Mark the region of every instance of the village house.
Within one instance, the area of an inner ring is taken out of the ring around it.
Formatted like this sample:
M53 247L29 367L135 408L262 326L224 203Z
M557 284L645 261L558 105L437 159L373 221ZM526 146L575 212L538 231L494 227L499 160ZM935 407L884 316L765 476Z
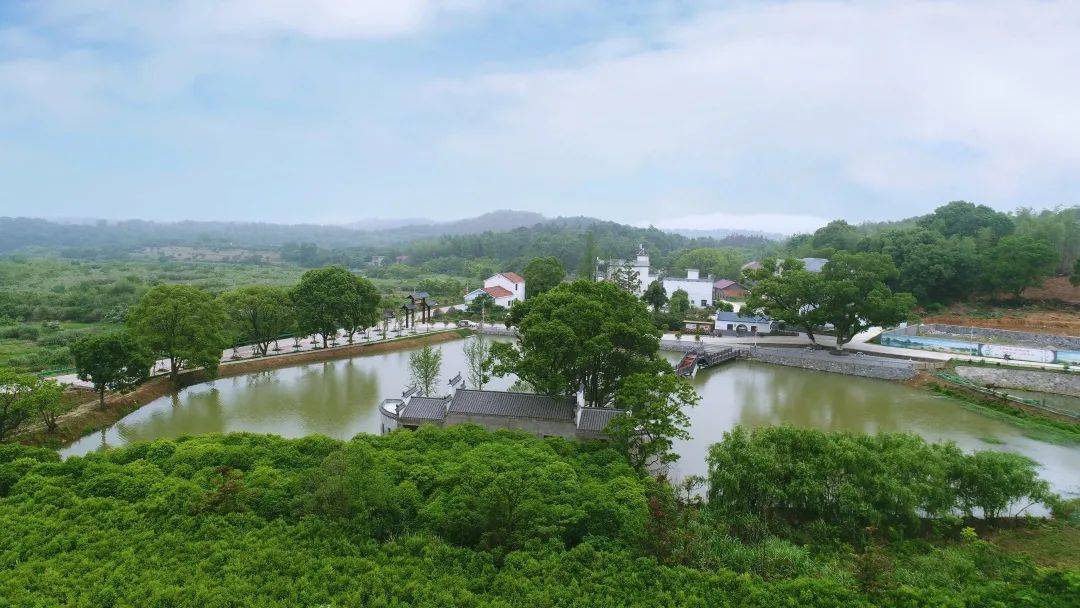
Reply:
M514 302L523 301L525 297L525 278L513 272L504 272L493 275L485 280L482 287L465 295L464 299L467 304L482 293L486 293L494 299L496 305L506 308L510 307Z
M642 244L634 261L629 266L638 277L639 283L636 295L641 296L650 283L655 280L660 280L668 297L676 291L681 289L687 293L692 307L711 307L714 301L713 284L712 276L702 278L698 269L686 268L686 277L663 277L653 272L650 268L650 259ZM619 259L605 260L598 260L597 276L598 280L611 280L617 270L628 265L627 261Z
M626 414L625 410L583 406L573 397L563 398L527 393L459 388L450 395L435 397L412 396L413 390L407 391L402 398L385 399L380 405L381 432L385 434L400 428L416 429L425 424L442 427L458 424L476 424L490 430L511 429L525 431L538 437L560 437L579 440L606 439L604 430L613 417Z
M721 279L714 282L713 286L714 300L735 299L742 299L746 297L747 291L740 283L729 279Z
M761 335L771 333L773 323L771 319L767 317L749 316L743 316L736 312L718 311L716 315L715 330L719 332L730 332L742 335Z

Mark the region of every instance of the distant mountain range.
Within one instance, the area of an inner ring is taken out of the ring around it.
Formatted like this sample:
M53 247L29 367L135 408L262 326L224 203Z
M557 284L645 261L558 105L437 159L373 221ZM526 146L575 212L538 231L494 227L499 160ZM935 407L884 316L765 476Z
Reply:
M276 248L290 242L311 242L323 248L378 248L399 246L412 241L449 236L504 232L540 225L585 230L590 226L615 223L584 216L547 218L539 213L509 210L498 210L470 218L441 222L428 219L374 219L358 221L343 225L291 225L249 222L188 221L176 222L158 222L138 220L110 221L87 218L72 218L61 220L0 217L0 253L28 250L84 250L80 253L89 255L95 252L125 252L147 247L176 246L263 248ZM784 235L763 232L719 229L715 230L669 230L664 232L695 238L731 239L740 236L780 240Z

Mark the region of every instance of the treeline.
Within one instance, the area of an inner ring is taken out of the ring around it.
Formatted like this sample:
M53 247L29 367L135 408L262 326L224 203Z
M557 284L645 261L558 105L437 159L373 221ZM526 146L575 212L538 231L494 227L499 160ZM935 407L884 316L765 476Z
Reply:
M1080 283L1080 206L1038 212L1022 209L1013 214L999 212L983 205L955 201L938 208L929 215L896 224L879 224L859 227L837 220L811 234L795 236L788 241L784 254L794 257L831 257L840 251L884 253L891 258L898 272L889 287L913 294L921 305L932 308L978 295L993 297L1004 295L1018 298L1026 288L1040 285L1048 276L1073 274Z
M385 258L385 267L364 269L372 277L409 278L422 273L442 273L478 279L488 276L491 272L510 269L520 272L531 259L554 256L568 269L582 269L583 259L602 258L633 259L640 245L644 245L654 267L673 271L699 266L705 273L735 277L740 264L776 250L778 243L762 237L735 235L721 239L706 237L692 238L651 227L643 228L585 218L563 218L509 231L444 236L401 244L396 247L327 248L313 242L287 244L282 251L285 259L304 266L318 266L331 263L355 267L367 266L375 254ZM404 256L404 262L396 262L398 256Z
M852 606L1071 606L1080 601L1080 583L1073 572L1033 566L1029 560L1011 557L954 523L923 532L888 523L913 517L932 480L904 470L934 467L917 461L931 449L910 436L886 436L873 445L872 472L839 461L852 438L813 431L781 441L784 429L769 435L737 432L713 449L705 502L693 491L694 479L677 489L634 471L617 451L604 446L459 426L335 441L318 435L294 440L246 434L162 440L60 461L54 451L0 444L0 594L11 606L280 606L317 605L396 606L798 606L806 608ZM852 541L816 536L826 528L800 525L800 534L770 522L813 509ZM1010 463L987 480L1004 481L1006 498L1021 498L1006 479L1015 473L1027 480L1034 464ZM783 472L775 464L790 457L791 441L819 447L790 460L797 467ZM726 499L734 479L747 482L736 500Z

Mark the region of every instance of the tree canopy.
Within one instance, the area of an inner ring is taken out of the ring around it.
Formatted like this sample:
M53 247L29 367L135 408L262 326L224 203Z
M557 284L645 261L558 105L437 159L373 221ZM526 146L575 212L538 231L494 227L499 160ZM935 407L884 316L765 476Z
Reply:
M294 305L297 325L300 332L306 334L320 335L324 348L340 329L345 328L351 337L357 330L376 325L379 319L379 301L378 292L370 282L339 266L330 266L307 271L302 276L299 283L289 292Z
M494 344L492 350L497 362L494 372L501 375L512 373L533 386L539 392L552 395L574 395L581 387L588 405L606 405L612 401L623 378L636 373L658 371L668 364L658 357L659 337L647 308L637 297L606 282L577 281L561 285L542 295L511 307L505 324L518 328L518 344Z
M98 394L100 408L105 409L105 395L107 391L127 392L148 378L155 361L151 351L125 331L88 336L80 339L72 345L71 350L79 379L91 383Z
M558 258L551 256L535 258L526 265L523 272L523 276L526 282L526 297L533 297L548 291L562 282L567 274Z
M170 374L174 382L181 368L203 367L210 376L216 374L222 352L228 345L226 330L226 316L220 304L206 291L187 285L159 285L149 290L132 310L128 318L128 324L132 337L146 346L154 356L168 359L170 363Z
M287 289L279 287L259 285L239 288L222 293L219 299L229 319L231 330L240 344L254 344L262 355L266 356L270 344L279 337L295 329L295 317L293 305Z
M668 297L661 281L657 280L653 280L646 289L642 296L642 300L651 306L654 312L659 311L664 305L668 303Z

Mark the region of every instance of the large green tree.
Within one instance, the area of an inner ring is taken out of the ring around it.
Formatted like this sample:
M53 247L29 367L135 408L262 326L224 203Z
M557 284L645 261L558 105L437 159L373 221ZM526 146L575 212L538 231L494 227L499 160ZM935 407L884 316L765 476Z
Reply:
M279 287L260 285L243 287L228 291L219 296L219 300L229 319L232 332L242 343L254 344L262 355L267 355L270 344L280 336L292 330L295 326L294 308L287 289Z
M541 394L569 396L583 388L585 402L593 407L611 403L623 379L635 373L654 372L671 366L658 357L659 336L646 305L632 294L604 282L576 281L561 285L542 295L511 307L506 324L517 328L519 338L516 344L494 344L492 350L497 362L495 373L501 375L512 373L531 385Z
M304 334L319 334L324 348L332 337L336 336L339 329L344 328L352 335L356 330L375 325L378 320L379 301L377 292L370 282L357 276L340 266L330 266L311 270L303 273L300 282L289 292L294 305L298 330Z
M691 306L688 293L682 289L677 289L670 295L669 308L670 313L680 319L690 310Z
M228 345L226 330L226 316L220 304L207 292L189 285L159 285L148 291L128 315L128 326L133 338L145 344L154 356L168 359L170 364L170 376L174 382L182 368L202 367L212 376L216 374L222 352Z
M823 322L832 324L838 351L858 333L873 326L890 326L905 320L915 304L915 298L910 293L893 293L885 282L896 278L897 271L890 258L882 254L839 252L827 263L820 274L820 317Z
M744 270L744 279L749 288L744 311L767 315L771 318L804 331L812 342L816 344L816 331L824 322L822 313L823 295L820 274L805 270L802 262L793 258L781 261L771 258L763 261L761 268Z
M112 332L83 337L71 345L71 352L79 379L91 383L98 395L100 409L105 409L105 396L107 391L124 392L133 388L146 379L154 363L154 357L144 345L132 338L128 332Z
M534 297L552 289L564 280L566 272L558 258L551 256L535 258L524 267L523 273L526 283L526 297Z
M668 301L668 297L661 281L657 280L653 280L646 289L642 296L642 300L652 306L654 313L660 310Z
M627 410L628 414L614 418L605 431L621 449L634 469L643 470L651 466L671 463L678 459L678 455L672 452L673 441L690 439L688 429L690 422L684 409L696 405L701 398L689 383L671 372L658 374L638 373L624 379L616 394L615 402L618 407Z
M1007 293L1018 299L1025 288L1040 285L1050 273L1056 258L1050 246L1045 242L1026 235L1011 235L1003 238L985 253L983 263L983 282L985 291L992 293Z
M906 231L891 231L881 235L881 252L889 255L898 269L897 286L900 290L911 292L923 305L934 303L946 304L969 296L975 289L979 279L980 262L975 240L971 237L961 236L945 237L933 230L920 228Z
M947 237L952 236L967 236L971 237L984 236L990 240L995 240L1013 232L1014 224L1008 214L996 211L989 207L964 201L953 201L936 209L930 214L921 218L918 223L922 226L936 231Z

